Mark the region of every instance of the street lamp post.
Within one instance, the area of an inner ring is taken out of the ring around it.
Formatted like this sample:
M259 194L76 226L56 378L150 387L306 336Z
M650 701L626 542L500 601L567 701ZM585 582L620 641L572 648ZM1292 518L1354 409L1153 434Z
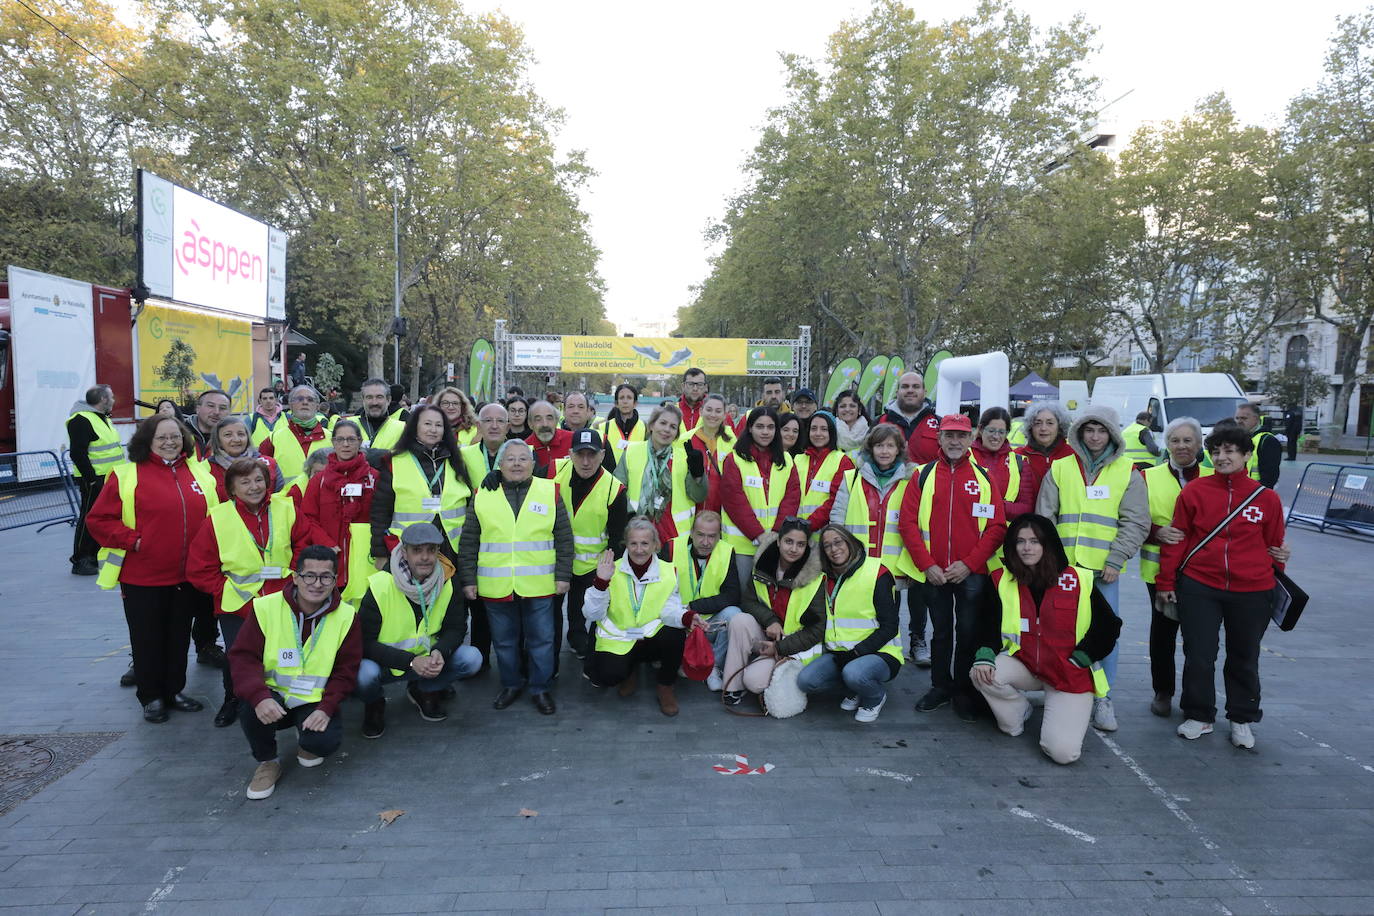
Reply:
M401 256L399 226L399 187L400 179L398 166L393 187L393 234L394 280L393 315L392 331L393 341L393 384L400 384L399 338L401 307ZM401 143L390 147L391 153L399 159L409 159L407 147Z

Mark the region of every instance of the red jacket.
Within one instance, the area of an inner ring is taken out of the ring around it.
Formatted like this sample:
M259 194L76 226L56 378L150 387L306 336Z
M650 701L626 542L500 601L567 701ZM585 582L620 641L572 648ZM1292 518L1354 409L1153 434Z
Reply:
M743 480L737 462L737 455L733 451L725 457L722 467L721 502L723 511L729 514L733 524L739 528L748 539L755 540L763 534L765 529L760 525L743 491ZM765 495L770 505L777 503L778 511L770 530L777 530L786 518L797 514L800 504L800 492L795 471L788 476L784 493L780 495L768 491L772 466L771 452L754 445L750 452L759 470Z
M707 495L705 499L697 505L697 511L713 511L719 513L721 509L720 493L721 489L721 461L718 457L716 451L710 447L698 436L693 436L689 443L690 447L694 448L703 453L705 460Z
M263 700L271 698L271 690L265 682L263 659L265 639L254 614L248 613L228 653L231 676L235 694L250 707L239 715L255 715L253 708ZM326 683L318 709L332 718L338 714L339 705L353 691L362 655L362 643L359 618L355 615L350 630L336 653L333 670ZM334 590L327 608L319 617L303 619L302 640L308 640L319 620L336 611L339 604L339 592ZM300 613L296 605L294 585L290 585L285 591L288 604L299 617Z
M111 472L86 519L87 529L101 546L127 550L119 580L125 584L143 586L177 585L188 581L187 557L190 546L206 521L207 500L181 457L169 466L154 456L138 464L138 480L134 495L136 529L125 528L122 521L122 508L117 477ZM142 542L138 550L133 547L141 538Z
M987 450L979 439L975 438L972 447L973 456L977 463L987 471L1005 495L1010 482L1010 471L1009 462L1015 459L1008 443L1004 443L996 454ZM1040 480L1035 474L1028 459L1021 455L1021 468L1019 490L1015 500L1004 499L1006 517L1009 522L1026 513L1034 511Z
M1091 577L1086 583L1077 582L1074 575L1061 575L1053 586L1045 591L1038 605L1034 602L1031 590L1024 584L1019 584L1020 608L1022 622L1019 637L1020 648L1015 656L1034 676L1060 691L1070 693L1091 693L1094 687L1090 668L1076 666L1070 659L1079 644L1076 635L1080 587L1093 589ZM1003 570L993 572L992 588L996 588Z
M899 533L916 566L923 571L935 565L943 569L961 559L974 574L986 574L988 560L1001 545L1006 533L1005 509L1001 491L993 478L991 498L993 514L980 534L974 508L978 501L978 482L970 456L966 455L953 465L943 458L936 462L925 486L933 488L930 528L930 550L926 547L920 531L919 508L921 498L920 471L916 472L908 483L902 503L898 525Z
M847 471L854 469L855 465L848 455L843 455L837 467L837 471L831 480L829 492L825 502L812 513L808 519L812 533L828 525L836 494L844 482L844 476ZM799 479L799 493L803 494L809 490L819 468L833 450L810 447L805 450L809 462L805 481ZM870 518L877 517L870 512Z
M1268 548L1282 546L1285 532L1283 509L1277 494L1266 488L1246 509L1193 557L1182 574L1211 588L1239 592L1267 591L1274 587L1273 567L1277 564L1268 553ZM1175 505L1172 526L1184 532L1184 540L1178 544L1161 546L1161 567L1155 583L1159 591L1170 591L1176 589L1178 566L1188 552L1252 492L1261 486L1242 470L1235 473L1201 476L1184 486Z
M542 474L547 471L547 476L553 476L551 466L554 460L569 457L572 440L572 432L566 429L559 428L554 431L553 437L548 445L543 444L535 433L525 439L532 449L536 467L536 472ZM480 482L473 482L474 486Z
M369 525L371 505L379 473L369 465L364 455L360 454L345 465L332 453L325 467L310 480L298 510L311 526L309 542L339 549L340 562L337 587L341 592L347 587L348 557L352 545L349 526L354 523ZM359 489L358 495L344 495L344 490L355 486ZM369 540L361 549L371 549Z
M214 598L216 615L222 613L221 605L226 576L223 570L213 524L203 524L192 544L186 561L188 581L196 588ZM268 512L272 494L268 494L256 513L250 510L242 503L235 500L240 519L261 549L268 544ZM298 511L290 535L293 565L300 550L311 543L311 522ZM263 583L259 595L264 596L280 591L290 581L289 570L284 569L282 577ZM247 609L246 605L235 612L242 616Z
M290 420L290 414L286 415L287 428L293 433L299 444L303 453L308 455L313 443L325 440L329 436L324 419L317 423L313 428L306 430ZM274 457L274 443L272 438L268 437L258 447L259 453L268 457Z
M704 403L704 397L693 407L689 404L684 396L680 396L678 406L682 414L682 419L685 429L689 431L695 428L699 420L701 408Z
M1047 454L1030 444L1017 448L1015 452L1026 458L1029 469L1034 472L1037 494L1040 483L1049 472L1051 464L1060 458L1072 456L1076 454L1066 440L1060 440L1056 446Z
M227 501L229 497L225 489L224 484L227 468L212 459L206 462L216 482L217 495L220 501ZM279 473L277 463L274 458L258 453L257 458L268 470L269 489L274 489Z
M907 442L909 460L917 464L924 464L937 459L941 455L938 439L939 418L930 407L924 406L913 421L908 422L904 416L889 407L877 421L881 424L895 425L902 430Z

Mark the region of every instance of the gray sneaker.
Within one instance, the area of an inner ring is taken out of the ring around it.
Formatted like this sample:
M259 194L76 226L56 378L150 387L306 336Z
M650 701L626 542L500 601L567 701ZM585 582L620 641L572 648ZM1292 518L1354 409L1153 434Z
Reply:
M928 643L924 638L915 642L912 648L913 660L916 666L922 668L927 668L931 667L931 652Z
M1113 732L1117 730L1118 726L1112 702L1110 697L1100 697L1094 699L1092 713L1092 726L1100 731Z

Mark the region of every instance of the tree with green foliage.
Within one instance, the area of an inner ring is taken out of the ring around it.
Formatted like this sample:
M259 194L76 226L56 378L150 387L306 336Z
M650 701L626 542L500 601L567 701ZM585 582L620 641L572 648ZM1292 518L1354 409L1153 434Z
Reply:
M183 339L175 338L156 370L158 378L179 392L182 404L189 403L191 399L190 390L199 378L194 368L197 355L193 347Z
M313 377L316 389L323 395L327 395L330 390L339 387L342 381L343 373L343 368L331 353L326 352L317 357Z

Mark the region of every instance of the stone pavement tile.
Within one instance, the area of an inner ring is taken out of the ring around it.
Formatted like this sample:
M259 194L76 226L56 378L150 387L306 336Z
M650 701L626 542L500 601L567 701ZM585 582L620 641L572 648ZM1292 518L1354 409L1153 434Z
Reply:
M891 882L866 882L859 884L816 884L811 887L815 902L830 902L892 900L906 899L899 885Z
M545 891L590 890L604 890L609 888L609 873L602 871L581 871L569 874L558 874L538 873L521 875L518 890Z
M708 907L724 904L726 900L724 888L717 886L706 886L702 887L684 887L638 888L634 890L634 902L637 907L672 907L685 908L697 906Z
M358 913L362 905L362 898L350 899L346 897L324 899L303 897L299 898L275 898L270 902L265 911L266 916L342 916Z
M708 871L610 871L607 875L607 889L640 889L706 887L730 887L732 881L739 883L746 881L777 881L777 873L764 871L730 872Z
M270 904L267 900L251 900L234 899L219 901L181 901L167 905L160 902L153 912L160 914L165 912L175 916L242 916L256 916L265 912ZM148 912L145 907L144 913Z
M877 904L871 901L857 901L855 902L837 902L788 904L787 909L788 916L878 916L879 912Z
M1374 911L1374 898L1370 897L1359 898L1355 897L1333 897L1318 896L1306 898L1305 902L1314 907L1311 911L1328 916L1367 916Z
M815 896L814 889L817 882L809 884L755 884L732 886L724 889L726 902L732 905L755 904L778 904L811 902L821 899Z
M700 908L697 912L699 916L788 916L788 907L786 903L752 903L745 905L730 904L706 908Z
M20 904L16 904L11 908L8 900L0 901L0 912L22 914L22 916L72 916L81 910L80 905L63 904L28 906Z
M1318 916L1323 912L1318 901L1300 897L1264 897L1242 896L1219 898L1215 903L1238 916ZM1374 908L1370 908L1370 901L1365 900L1365 908L1344 912L1366 916L1374 912ZM1361 898L1340 898L1344 900L1357 900ZM1219 908L1213 911L1220 912Z
M384 895L363 897L357 912L364 914L391 913L451 912L457 907L459 895L451 894L434 895L394 893ZM470 909L493 909L492 905L481 905Z

